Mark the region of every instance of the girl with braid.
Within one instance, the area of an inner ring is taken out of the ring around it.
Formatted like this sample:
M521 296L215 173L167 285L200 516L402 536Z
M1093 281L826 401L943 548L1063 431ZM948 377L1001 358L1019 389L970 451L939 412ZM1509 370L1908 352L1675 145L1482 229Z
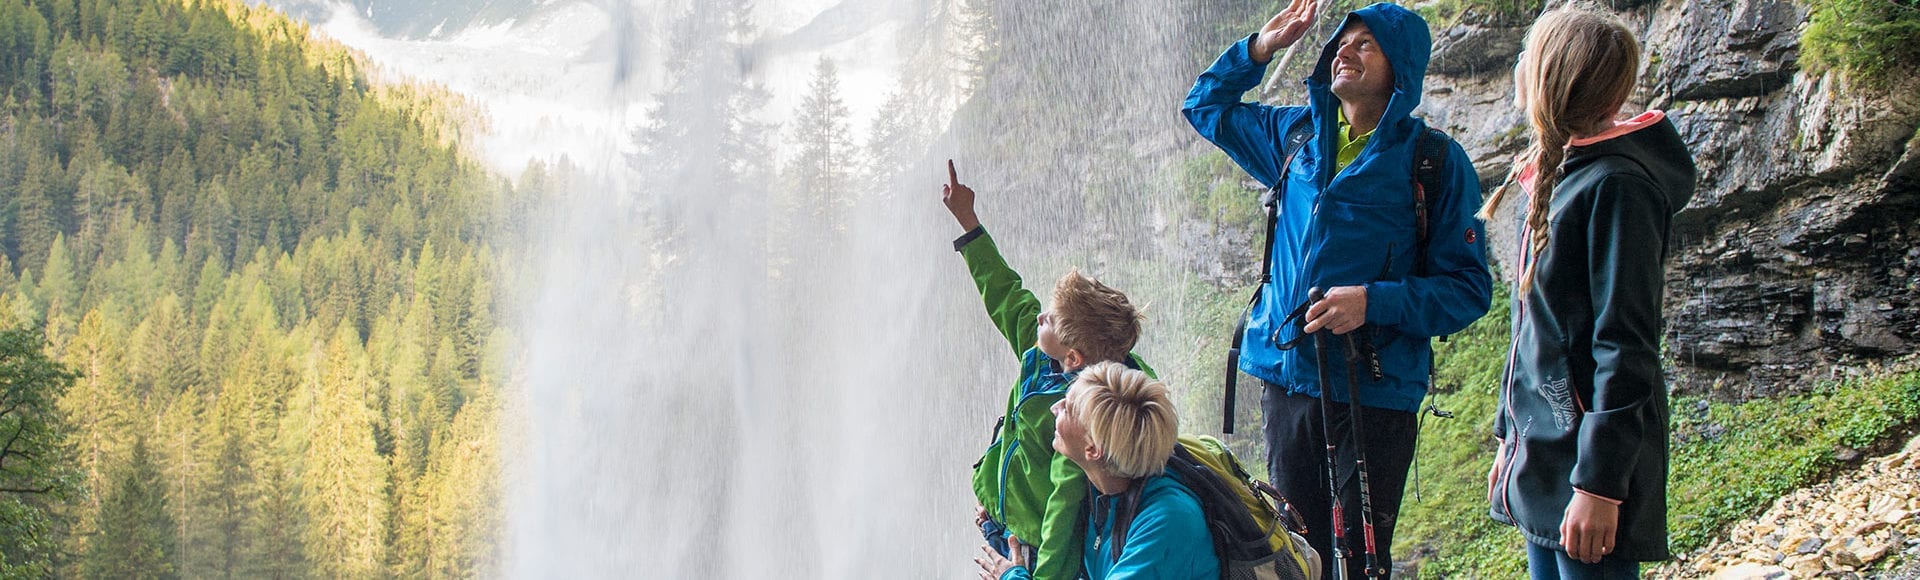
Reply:
M1483 218L1507 200L1526 204L1515 264L1518 277L1513 307L1513 336L1495 424L1499 452L1488 476L1492 518L1517 527L1526 539L1530 575L1535 579L1635 578L1640 563L1668 558L1665 491L1668 468L1668 399L1660 358L1664 267L1672 216L1687 204L1695 187L1695 170L1688 149L1671 121L1660 110L1618 120L1637 83L1641 53L1632 32L1609 14L1565 6L1542 15L1529 31L1515 71L1516 103L1530 126L1531 145L1517 160L1511 179L1484 204Z

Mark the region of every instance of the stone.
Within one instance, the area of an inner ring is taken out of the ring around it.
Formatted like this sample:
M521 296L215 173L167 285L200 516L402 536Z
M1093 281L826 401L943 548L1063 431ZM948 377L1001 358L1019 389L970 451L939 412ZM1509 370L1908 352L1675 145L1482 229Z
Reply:
M1817 575L1826 568L1822 559L1817 557L1804 557L1792 563L1789 568L1794 575L1802 577L1809 577Z
M1714 580L1747 580L1785 578L1791 574L1787 569L1776 566L1747 562L1721 569L1710 577Z
M1854 558L1865 564L1870 564L1876 562L1887 555L1891 547L1887 544L1875 545L1853 552Z
M1857 567L1865 563L1852 551L1841 549L1832 551L1832 561L1841 566L1846 566Z
M1820 551L1825 544L1825 541L1819 538L1812 537L1808 537L1795 544L1794 550L1798 554L1814 554Z
M1756 549L1747 551L1741 556L1743 560L1754 563L1769 564L1773 564L1779 562L1782 555L1771 550Z
M1901 523L1911 517L1913 512L1906 510L1891 510L1882 517L1881 521L1890 525L1896 525Z

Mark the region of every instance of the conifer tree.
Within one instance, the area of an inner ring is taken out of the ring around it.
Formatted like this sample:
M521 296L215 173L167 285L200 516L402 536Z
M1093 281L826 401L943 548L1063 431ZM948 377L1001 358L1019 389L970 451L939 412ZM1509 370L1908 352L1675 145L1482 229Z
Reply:
M916 87L924 89L924 85L904 82L886 97L877 112L869 129L863 157L868 160L863 182L867 190L883 196L891 189L894 180L925 155L933 130L933 122L926 110L926 99L914 91Z
M72 446L83 487L94 491L79 505L69 509L75 544L67 547L74 552L88 552L85 541L98 531L103 510L101 499L122 465L139 418L139 407L132 394L131 381L126 378L126 336L130 330L108 309L96 309L87 313L78 326L74 339L67 345L62 358L79 373L76 382L58 400L62 415L72 430L65 435L68 445Z
M831 234L844 231L847 210L853 188L854 162L858 158L848 124L849 111L840 94L838 69L831 60L823 56L817 62L807 95L796 113L793 133L800 150L791 164L790 179L799 189L800 199L815 226Z
M174 549L174 525L169 516L162 477L144 439L136 439L128 463L103 500L99 536L90 546L84 561L87 575L96 578L165 579L178 577L172 561Z
M68 220L69 203L57 191L58 181L65 178L58 161L37 152L28 152L24 173L15 189L17 195L11 202L12 226L8 233L13 237L10 241L24 269L42 271L50 253Z
M342 321L326 343L322 366L309 371L307 390L314 398L308 421L310 431L303 466L301 493L310 519L305 539L315 572L325 576L364 577L377 573L385 562L387 470L383 460L374 452L373 421L365 400L369 382L356 331Z

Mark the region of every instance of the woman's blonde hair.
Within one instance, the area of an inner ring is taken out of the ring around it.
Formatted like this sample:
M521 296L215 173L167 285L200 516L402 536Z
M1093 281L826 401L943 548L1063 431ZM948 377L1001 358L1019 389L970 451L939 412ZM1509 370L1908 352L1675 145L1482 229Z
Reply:
M1613 16L1587 7L1565 6L1543 13L1529 30L1514 75L1515 88L1531 129L1532 142L1520 159L1535 168L1530 185L1532 195L1526 216L1531 250L1535 263L1548 244L1548 214L1555 185L1559 182L1568 144L1576 134L1592 134L1606 128L1632 93L1637 82L1640 48L1631 31ZM1517 168L1481 209L1481 219L1490 219L1520 174ZM1534 271L1530 263L1520 278L1520 291L1530 290Z
M1114 362L1101 362L1082 370L1067 395L1067 410L1084 425L1093 445L1104 452L1103 467L1116 476L1135 479L1160 473L1173 452L1178 432L1178 420L1166 386L1143 372Z

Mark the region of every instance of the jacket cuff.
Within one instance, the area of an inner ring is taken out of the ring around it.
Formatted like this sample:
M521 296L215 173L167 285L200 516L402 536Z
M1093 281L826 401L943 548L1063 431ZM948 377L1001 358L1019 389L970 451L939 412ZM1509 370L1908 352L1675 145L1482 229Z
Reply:
M1579 425L1577 457L1568 481L1572 487L1605 498L1628 497L1630 482L1645 431L1644 402L1617 409L1591 412L1583 416Z
M1241 64L1263 70L1271 63L1262 63L1254 61L1251 57L1251 44L1257 37L1259 33L1254 33L1242 38L1232 46L1229 52L1233 57L1236 65Z
M983 225L979 225L953 241L954 251L958 252L969 243L985 234L985 230Z
M1623 504L1623 500L1616 499L1604 496L1575 487L1575 492L1581 495L1589 497L1603 501L1615 506L1619 506Z
M1013 566L1002 573L998 580L1030 580L1032 577L1028 569L1020 566Z
M1406 302L1407 287L1402 281L1376 281L1366 283L1366 322L1381 326L1399 326L1405 318L1404 306Z

